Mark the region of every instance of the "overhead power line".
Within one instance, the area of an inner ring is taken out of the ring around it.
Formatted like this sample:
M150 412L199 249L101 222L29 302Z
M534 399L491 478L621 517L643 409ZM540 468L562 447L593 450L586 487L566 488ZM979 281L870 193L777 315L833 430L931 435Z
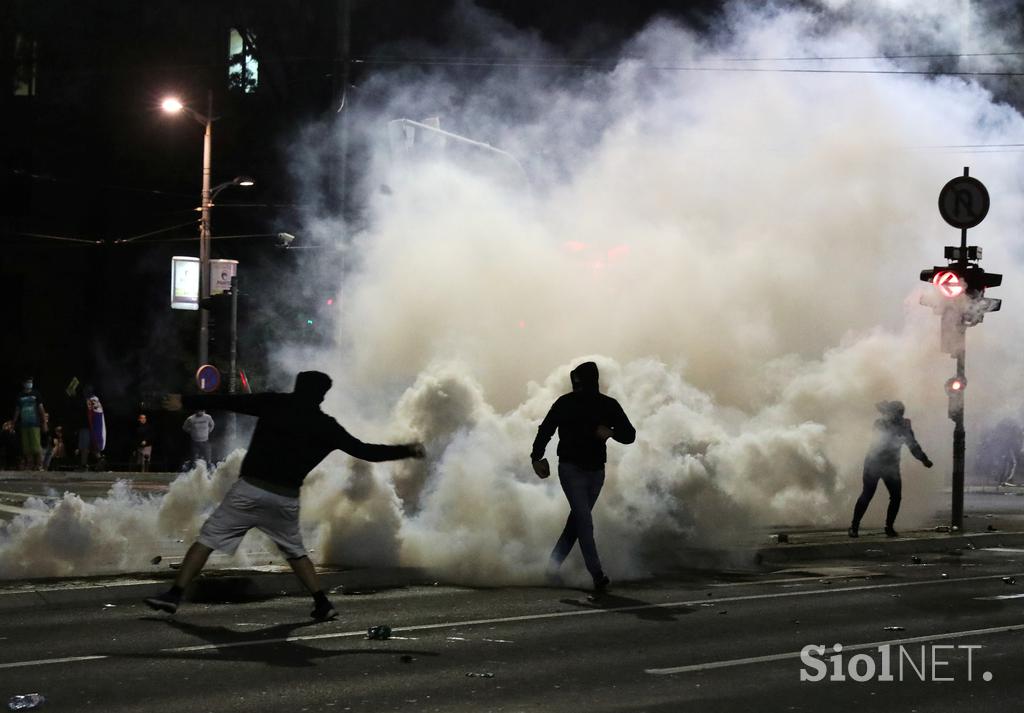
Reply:
M530 61L518 60L401 58L397 59L371 58L354 58L352 63L372 65L412 65L511 68L561 68L565 69L603 66L610 69L617 67L624 61L634 61L644 68L652 71L746 73L872 75L954 76L991 77L1024 77L1024 72L1012 71L950 71L894 69L838 69L791 67L743 67L705 66L698 64L677 65L648 63L642 60L628 60L600 63L583 60L552 60ZM731 61L756 61L750 59Z

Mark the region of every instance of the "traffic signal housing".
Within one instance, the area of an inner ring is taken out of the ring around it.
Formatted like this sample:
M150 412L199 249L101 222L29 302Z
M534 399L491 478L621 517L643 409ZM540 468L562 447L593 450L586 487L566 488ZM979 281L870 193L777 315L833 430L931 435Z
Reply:
M920 280L932 283L943 300L952 303L943 308L943 312L954 307L960 312L963 326L973 326L982 322L986 313L1001 309L1001 300L984 297L986 288L1000 286L1003 278L1001 274L987 272L976 264L953 264L945 266L938 266L920 271Z
M948 417L953 420L957 419L962 415L964 408L964 393L966 386L966 379L961 376L954 376L947 380L945 384L945 388L948 398Z

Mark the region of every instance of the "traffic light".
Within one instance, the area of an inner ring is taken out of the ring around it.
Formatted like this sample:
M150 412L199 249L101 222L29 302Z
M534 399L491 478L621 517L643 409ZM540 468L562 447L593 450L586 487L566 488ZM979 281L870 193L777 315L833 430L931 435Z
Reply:
M228 290L200 300L200 306L204 309L208 310L210 317L209 333L211 354L219 360L226 360L230 346L231 330L232 293Z
M1002 300L984 297L985 289L998 286L1002 283L1002 274L987 272L976 264L952 264L944 267L938 266L921 271L919 279L932 283L940 296L954 303L961 314L962 323L966 326L974 326L982 322L986 313L1000 310Z
M964 407L964 393L966 386L966 379L961 376L954 376L947 380L945 384L945 388L948 398L948 414L949 418L955 420L962 415Z
M958 266L952 265L945 267L937 266L933 268L922 270L920 274L920 280L933 283L940 295L946 298L952 299L964 294L967 289L967 283L965 277Z

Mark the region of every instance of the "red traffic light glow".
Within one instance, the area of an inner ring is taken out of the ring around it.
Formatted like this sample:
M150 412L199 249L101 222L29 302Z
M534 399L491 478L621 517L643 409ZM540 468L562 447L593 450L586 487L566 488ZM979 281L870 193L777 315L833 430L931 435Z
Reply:
M949 298L953 298L959 296L965 292L965 285L963 280L959 274L950 270L942 270L936 272L932 279L932 283L943 296Z
M966 380L961 377L952 377L946 381L945 387L948 394L952 394L962 392L966 386Z

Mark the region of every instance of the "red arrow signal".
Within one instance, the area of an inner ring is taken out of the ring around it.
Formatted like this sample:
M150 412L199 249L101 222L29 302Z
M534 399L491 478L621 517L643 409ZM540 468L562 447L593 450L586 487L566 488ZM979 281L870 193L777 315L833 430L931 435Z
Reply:
M932 282L938 290L944 297L953 298L963 294L965 290L965 285L959 274L950 270L943 270L935 273Z

